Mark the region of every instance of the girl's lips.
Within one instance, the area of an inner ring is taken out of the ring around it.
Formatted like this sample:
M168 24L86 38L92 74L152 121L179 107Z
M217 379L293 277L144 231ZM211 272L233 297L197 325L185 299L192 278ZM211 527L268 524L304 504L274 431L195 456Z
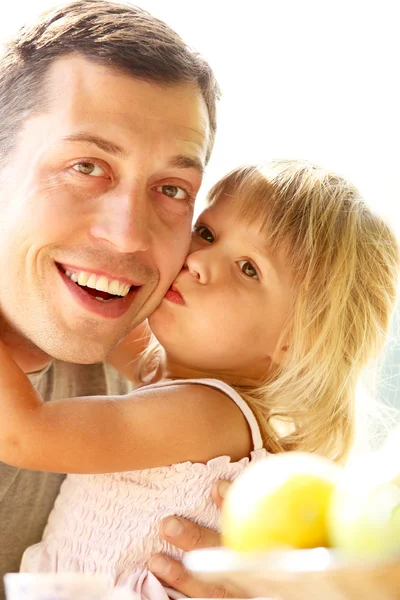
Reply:
M183 298L179 291L173 286L172 285L165 295L164 298L169 301L176 304L184 305L185 303Z

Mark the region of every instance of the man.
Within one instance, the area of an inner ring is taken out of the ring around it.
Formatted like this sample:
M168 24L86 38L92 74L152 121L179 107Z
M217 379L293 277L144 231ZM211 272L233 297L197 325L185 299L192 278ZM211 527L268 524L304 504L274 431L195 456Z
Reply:
M99 0L80 0L45 14L36 24L23 28L7 47L0 63L0 338L46 400L75 395L125 393L130 389L126 379L104 361L119 341L155 309L183 264L189 244L193 205L213 143L215 131L215 103L219 91L209 66L186 46L171 29L142 10ZM0 463L0 573L17 570L24 548L39 540L62 481L61 475L23 471ZM162 534L186 550L199 545L204 535L206 545L216 544L216 536L180 519L165 522ZM164 581L190 595L216 593L194 583L178 563L169 562L164 570L156 563L163 557L155 557L154 569ZM124 367L126 362L119 349L119 360ZM174 539L171 526L179 525Z

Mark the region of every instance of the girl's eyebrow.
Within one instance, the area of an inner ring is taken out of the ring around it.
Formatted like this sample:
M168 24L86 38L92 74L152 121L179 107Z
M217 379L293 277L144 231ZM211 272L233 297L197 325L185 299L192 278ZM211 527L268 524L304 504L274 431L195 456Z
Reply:
M278 275L281 273L282 267L279 260L278 260L277 256L270 252L267 244L263 244L262 247L257 246L254 242L248 242L252 248L263 260L267 261L273 268Z
M271 254L268 250L267 246L265 245L264 245L261 247L260 247L253 243L255 242L248 242L251 247L261 256L269 260Z

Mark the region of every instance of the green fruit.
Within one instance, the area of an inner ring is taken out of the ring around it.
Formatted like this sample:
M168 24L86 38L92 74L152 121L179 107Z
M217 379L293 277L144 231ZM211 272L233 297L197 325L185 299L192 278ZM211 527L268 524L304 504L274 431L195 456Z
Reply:
M377 456L370 464L366 462L355 465L351 469L345 470L332 496L331 504L328 514L328 531L331 544L346 553L362 556L384 556L396 552L400 552L400 484L398 476L388 475L387 465L380 464L381 457Z

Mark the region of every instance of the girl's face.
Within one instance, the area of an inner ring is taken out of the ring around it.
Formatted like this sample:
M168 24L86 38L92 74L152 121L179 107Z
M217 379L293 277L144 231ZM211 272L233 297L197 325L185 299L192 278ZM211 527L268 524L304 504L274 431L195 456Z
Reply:
M149 319L150 327L166 351L167 371L170 376L196 377L221 376L224 380L234 383L250 384L259 380L269 369L279 336L291 310L294 294L291 274L285 264L283 250L272 256L268 251L265 232L260 231L260 223L247 224L238 218L229 198L222 198L200 215L195 225L189 254L183 268L158 308Z

